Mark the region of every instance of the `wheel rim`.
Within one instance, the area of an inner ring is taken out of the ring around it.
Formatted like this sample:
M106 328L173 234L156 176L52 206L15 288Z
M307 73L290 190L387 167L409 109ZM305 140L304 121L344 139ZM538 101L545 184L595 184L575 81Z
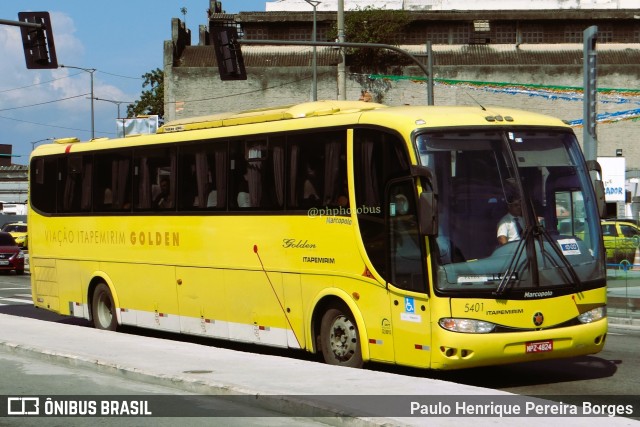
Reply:
M98 320L100 324L103 328L107 328L111 324L113 316L112 309L112 303L109 297L103 292L99 297L97 305L97 314Z
M341 315L335 319L331 327L329 341L331 349L336 358L341 361L348 361L356 351L357 347L357 333L355 325L351 321L350 319L343 315Z

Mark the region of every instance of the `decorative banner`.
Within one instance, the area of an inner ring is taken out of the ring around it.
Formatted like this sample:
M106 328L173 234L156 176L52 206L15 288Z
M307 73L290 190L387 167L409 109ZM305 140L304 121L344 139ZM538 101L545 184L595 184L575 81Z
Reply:
M437 85L457 87L509 95L523 95L531 97L539 97L552 101L564 101L583 102L583 89L579 87L543 85L502 82L489 82L443 79L435 79L433 83ZM612 123L627 120L640 120L640 90L634 89L627 89L599 88L597 91L599 95L598 102L602 104L628 104L639 107L616 112L610 112L598 114L596 119L598 123ZM407 80L417 83L423 84L427 81L427 77L396 76L371 74L366 76L370 81L383 80L387 82ZM572 127L583 127L583 118L568 121Z

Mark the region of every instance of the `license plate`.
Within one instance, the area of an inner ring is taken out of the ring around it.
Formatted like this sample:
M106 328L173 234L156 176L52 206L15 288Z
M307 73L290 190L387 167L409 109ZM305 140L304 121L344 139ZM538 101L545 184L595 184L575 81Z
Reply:
M553 351L553 343L552 339L547 341L530 342L525 343L525 349L526 353L530 353L549 352Z
M7 260L0 260L0 265L9 265L9 261Z

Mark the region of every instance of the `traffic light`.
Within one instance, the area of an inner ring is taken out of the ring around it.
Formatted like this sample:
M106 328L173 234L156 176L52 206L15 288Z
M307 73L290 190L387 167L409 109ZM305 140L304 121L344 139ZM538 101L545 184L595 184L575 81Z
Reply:
M211 42L214 46L217 61L221 80L246 80L247 76L238 39L237 28L230 26L219 26L211 25L209 30Z
M54 69L58 67L50 18L48 12L19 12L18 17L19 21L38 25L34 26L21 26L21 32L27 69Z

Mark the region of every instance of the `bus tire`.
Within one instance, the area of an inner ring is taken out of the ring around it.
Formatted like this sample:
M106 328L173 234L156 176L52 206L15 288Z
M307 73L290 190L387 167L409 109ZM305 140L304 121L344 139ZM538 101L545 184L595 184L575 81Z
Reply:
M93 294L92 303L92 318L93 324L96 329L115 331L117 330L117 320L114 301L108 286L104 283L97 284L97 286Z
M350 311L343 305L334 305L329 307L322 317L320 332L321 348L324 360L327 364L341 366L357 368L361 368L363 363L359 332L357 325Z

